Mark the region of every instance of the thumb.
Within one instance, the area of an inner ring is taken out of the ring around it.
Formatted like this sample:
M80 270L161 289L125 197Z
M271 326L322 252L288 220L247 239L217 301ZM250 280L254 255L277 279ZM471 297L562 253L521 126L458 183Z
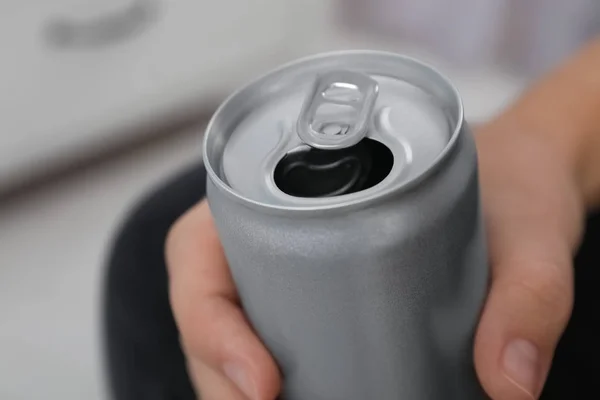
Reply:
M495 228L492 220L491 250L492 268L492 287L481 318L475 342L475 364L480 380L487 392L494 400L513 399L537 399L540 395L552 361L554 350L570 317L573 301L573 275L570 242L542 221L521 220L512 222L505 219Z

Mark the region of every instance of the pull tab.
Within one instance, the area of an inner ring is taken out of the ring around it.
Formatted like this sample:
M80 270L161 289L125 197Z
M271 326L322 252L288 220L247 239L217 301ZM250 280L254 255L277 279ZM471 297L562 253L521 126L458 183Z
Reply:
M297 124L297 132L302 141L313 148L330 150L346 148L354 145L364 138L367 132L369 122L379 90L377 82L369 76L360 73L349 71L333 71L322 75L318 78L311 93L303 105Z

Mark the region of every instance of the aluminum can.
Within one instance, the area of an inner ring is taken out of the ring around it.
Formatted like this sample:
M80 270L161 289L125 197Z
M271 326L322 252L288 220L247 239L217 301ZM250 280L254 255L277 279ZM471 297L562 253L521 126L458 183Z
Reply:
M207 194L210 207L245 312L254 329L279 364L283 378L282 400L362 400L366 399L465 400L486 398L473 369L473 337L487 290L488 264L479 198L476 151L472 135L464 121L462 104L456 89L436 69L410 58L386 52L344 51L317 55L290 63L255 80L229 97L214 115L205 133L204 160L208 175Z

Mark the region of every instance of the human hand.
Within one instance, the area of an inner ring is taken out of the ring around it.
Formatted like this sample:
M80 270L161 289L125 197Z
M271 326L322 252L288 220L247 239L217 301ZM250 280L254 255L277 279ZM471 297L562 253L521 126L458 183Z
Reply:
M181 343L188 362L188 372L194 386L202 400L274 400L278 394L280 387L279 371L273 359L252 330L241 309L234 284L206 201L202 201L180 218L171 229L166 244L166 255L168 268L170 301L181 337Z
M492 283L476 336L475 347L475 365L481 382L492 399L537 399L540 395L551 364L554 350L571 314L573 299L573 280L572 257L581 235L584 214L583 201L577 186L574 172L560 150L542 135L530 134L513 125L506 124L503 118L481 129L476 137L478 150L482 199L490 254Z
M582 223L582 206L569 171L550 146L537 137L523 135L496 125L488 125L477 136L483 202L492 264L492 286L476 337L475 350L475 363L480 380L491 397L496 400L531 399L539 395L552 358L553 351L571 312L573 282L571 264L572 252L578 241ZM167 242L167 258L169 267L171 302L188 359L190 375L203 400L239 399L270 400L276 397L280 387L280 376L274 361L256 336L242 313L231 277L206 202L201 202L178 221L172 230Z

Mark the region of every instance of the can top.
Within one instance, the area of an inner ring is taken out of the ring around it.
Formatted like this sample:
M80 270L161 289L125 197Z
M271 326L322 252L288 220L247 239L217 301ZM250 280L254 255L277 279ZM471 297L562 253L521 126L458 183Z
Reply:
M389 193L404 189L425 177L449 152L460 134L463 122L463 108L457 90L435 69L411 58L391 53L372 51L344 51L317 55L288 64L263 76L232 94L215 113L206 131L204 145L204 160L210 178L221 191L250 205L283 210L311 210L337 208L369 201ZM299 197L287 194L277 186L274 175L278 164L286 156L307 148L329 151L348 149L369 138L386 146L394 157L388 174L377 184L364 190L330 197Z

